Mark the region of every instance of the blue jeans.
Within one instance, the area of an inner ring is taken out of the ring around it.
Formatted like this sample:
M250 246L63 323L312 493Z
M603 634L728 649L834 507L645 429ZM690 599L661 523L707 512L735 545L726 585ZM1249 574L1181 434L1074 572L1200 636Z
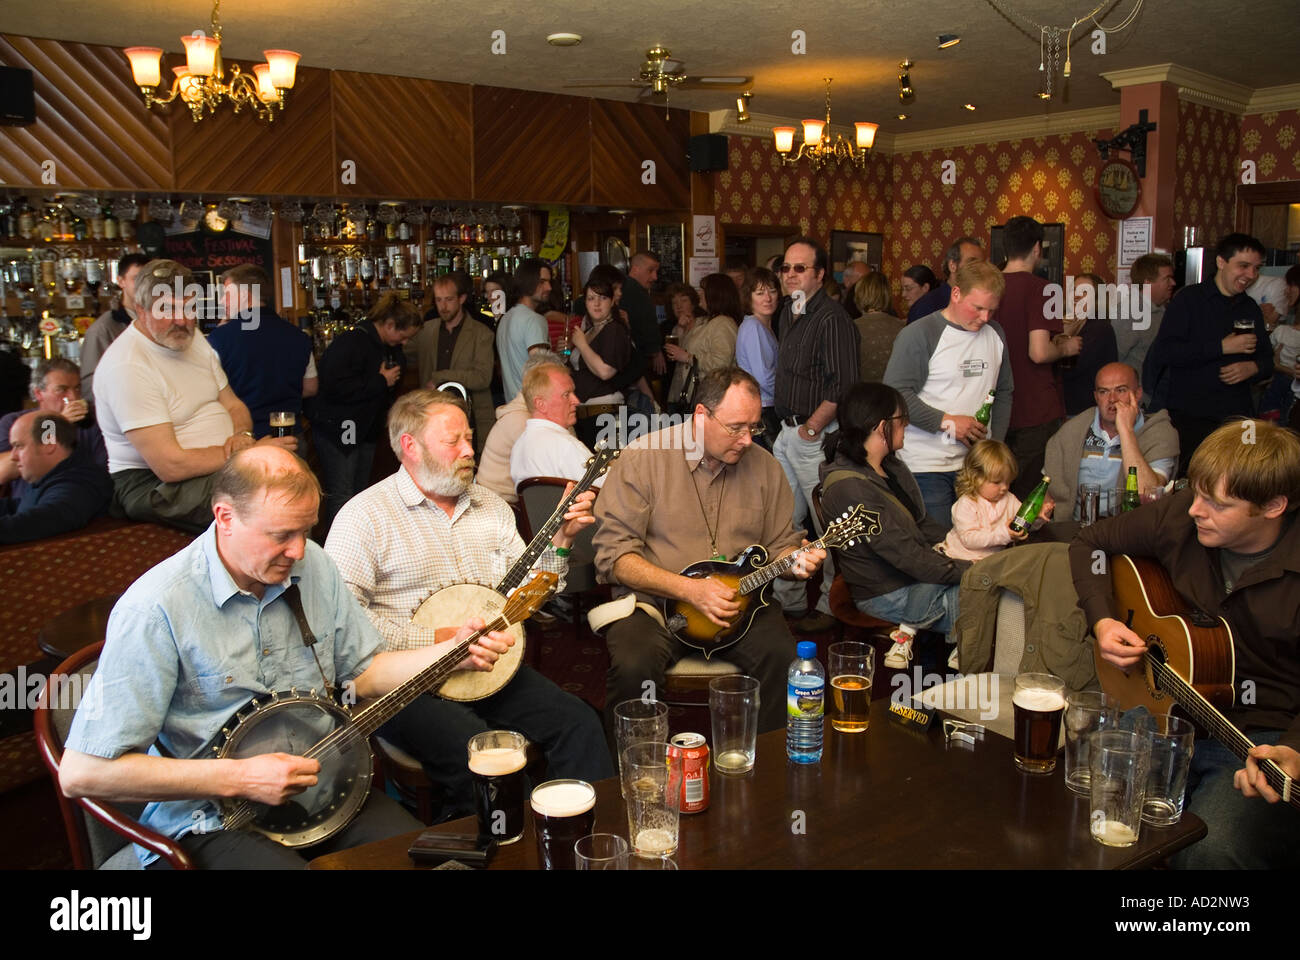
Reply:
M913 473L921 493L927 514L946 530L951 528L951 508L956 502L955 483L957 472L931 472Z
M345 445L337 443L326 428L314 432L315 446L320 465L320 476L323 495L321 510L322 529L327 532L335 516L345 503L357 493L369 486L374 457L377 445L374 441Z
M1300 865L1300 817L1287 803L1270 804L1260 798L1247 798L1233 786L1233 774L1246 764L1215 740L1196 739L1190 769L1185 810L1196 814L1207 824L1208 832L1205 838L1171 857L1170 865L1179 869L1264 869L1295 868ZM1251 730L1248 735L1258 744L1275 744L1282 734L1280 730Z
M879 596L856 602L858 609L872 616L898 624L907 624L920 629L928 629L946 634L951 633L958 615L960 585L944 585L928 583L916 583Z
M820 482L819 468L825 461L822 445L824 434L819 434L815 440L808 440L801 432L801 428L783 425L780 432L773 442L772 452L785 474L794 498L793 524L796 530L803 528L808 531L808 539L814 539L820 531L811 505L813 491ZM778 579L774 585L774 596L786 611L798 611L806 608L807 582ZM816 610L829 614L829 589L835 575L833 560L828 556L823 564L823 577L820 596L816 603ZM831 421L825 428L827 433L837 430L837 421Z

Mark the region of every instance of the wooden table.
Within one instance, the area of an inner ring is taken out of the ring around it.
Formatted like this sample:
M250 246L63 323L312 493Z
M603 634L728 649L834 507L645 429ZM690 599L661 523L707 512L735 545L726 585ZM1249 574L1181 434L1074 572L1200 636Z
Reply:
M787 761L783 729L760 736L755 770L743 777L711 776L711 804L706 813L682 815L677 861L680 868L860 868L864 867L1125 869L1151 866L1206 834L1204 822L1188 812L1173 828L1142 827L1140 843L1128 848L1106 848L1090 838L1087 800L1065 789L1062 757L1051 776L1022 775L1013 764L1011 740L991 733L973 747L944 744L941 728L922 735L888 720L887 698L874 702L869 731L849 736L828 730L821 764L801 765ZM415 869L405 853L417 832L323 856L310 862L313 869ZM616 777L597 783L596 831L626 834L628 823ZM530 811L523 839L498 851L492 869L537 869L537 856ZM450 833L476 833L476 820L467 817L432 829Z

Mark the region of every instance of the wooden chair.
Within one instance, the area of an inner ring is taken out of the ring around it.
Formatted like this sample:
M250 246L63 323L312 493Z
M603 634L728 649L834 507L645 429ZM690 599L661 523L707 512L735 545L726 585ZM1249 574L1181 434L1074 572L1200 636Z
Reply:
M146 807L144 803L116 804L86 798L68 799L57 785L64 743L79 704L69 704L64 694L82 696L95 670L103 644L102 640L79 650L56 667L40 696L34 715L35 733L39 751L55 783L55 790L76 869L142 869L131 844L138 844L166 859L174 869L194 869L194 864L187 852L175 841L144 826L137 819ZM55 702L51 703L51 690L58 694Z
M586 526L576 539L571 549L565 587L559 594L574 601L572 638L575 643L581 640L582 624L585 620L583 598L588 597L588 608L593 604L589 601L597 595L608 593L607 589L597 583L594 559L594 524ZM568 480L554 477L533 477L522 480L517 487L519 498L517 512L521 536L526 543L531 541L561 501Z
M742 674L740 668L718 656L707 659L701 654L689 654L667 669L661 699L672 706L708 706L709 682L716 677Z

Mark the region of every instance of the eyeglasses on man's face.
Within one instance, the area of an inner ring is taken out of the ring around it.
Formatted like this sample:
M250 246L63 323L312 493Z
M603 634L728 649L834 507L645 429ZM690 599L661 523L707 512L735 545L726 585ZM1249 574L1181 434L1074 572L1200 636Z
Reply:
M797 263L782 263L779 268L781 274L790 274L788 273L802 274L808 270L813 269L812 265Z
M715 420L728 435L734 438L741 436L747 430L751 437L757 438L764 435L765 427L763 423L745 424L727 424L718 419L712 410L708 410L708 415Z

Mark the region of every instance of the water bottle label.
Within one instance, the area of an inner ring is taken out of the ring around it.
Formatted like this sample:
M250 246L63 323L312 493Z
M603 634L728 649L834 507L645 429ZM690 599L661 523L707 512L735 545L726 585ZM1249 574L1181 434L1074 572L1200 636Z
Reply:
M794 717L814 720L822 718L824 713L824 683L814 687L797 687L793 684L787 684L787 711L789 716Z

